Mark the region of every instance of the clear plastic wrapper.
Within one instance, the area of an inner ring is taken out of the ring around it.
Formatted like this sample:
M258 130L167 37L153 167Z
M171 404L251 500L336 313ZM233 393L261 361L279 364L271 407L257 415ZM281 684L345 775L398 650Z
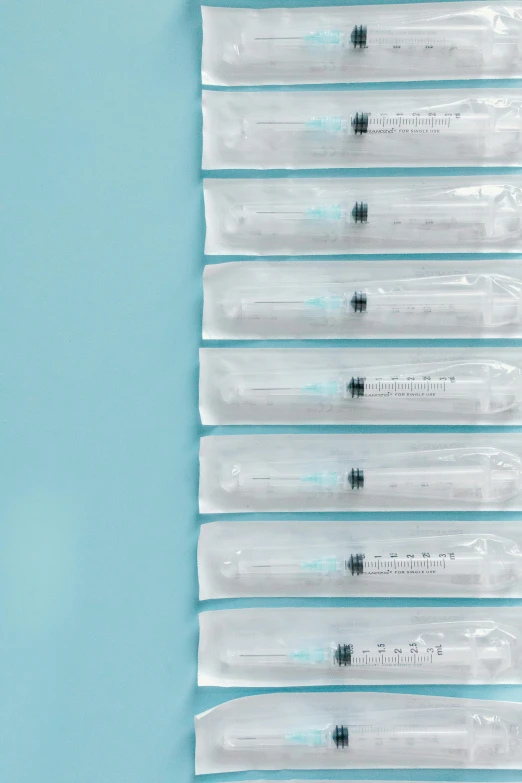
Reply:
M198 664L198 684L205 686L238 687L273 687L368 684L447 683L520 683L522 679L522 616L519 608L488 607L448 608L320 608L234 609L200 613L200 634Z
M433 338L450 337L522 337L522 284L519 261L502 260L494 262L480 259L472 262L452 261L389 261L311 262L236 262L206 266L204 274L203 336L207 339L400 338L423 337Z
M247 770L292 769L406 768L451 768L518 769L522 761L522 703L385 693L339 693L277 693L248 697L225 703L196 717L196 774Z
M522 164L522 103L520 90L491 89L463 89L388 91L347 91L241 92L203 91L203 168L208 169L286 169L403 166L513 166Z
M463 2L406 5L261 9L203 8L203 44L202 83L212 85L314 84L410 80L413 72L417 80L446 79L506 78L522 76L522 13L520 2L505 4L493 2L489 4Z
M446 522L337 522L252 522L247 525L230 522L218 522L202 525L198 549L198 568L201 600L218 598L335 596L340 597L522 597L522 528L519 522L459 522L450 520Z
M518 349L461 350L453 349L385 349L270 349L262 348L240 349L211 349L200 350L200 411L203 424L303 424L326 423L341 424L422 423L485 424L521 425L522 369L514 364L521 357Z
M276 511L445 510L487 509L522 510L522 464L519 434L512 433L495 435L471 434L459 435L300 435L210 436L201 439L199 500L201 513L218 513L256 511Z
M507 177L418 177L306 178L290 179L252 178L248 179L214 178L204 180L206 231L205 253L219 255L307 255L361 253L453 252L457 246L460 252L522 252L522 190L519 178Z

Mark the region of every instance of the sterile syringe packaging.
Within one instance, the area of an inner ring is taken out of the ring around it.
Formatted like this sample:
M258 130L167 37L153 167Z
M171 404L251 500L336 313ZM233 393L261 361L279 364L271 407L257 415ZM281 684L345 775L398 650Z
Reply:
M364 82L447 79L512 78L522 77L522 8L520 2L500 3L461 2L420 4L338 7L248 9L203 7L203 84L214 85L313 84Z
M320 348L306 349L228 348L222 349L206 348L200 350L200 412L204 425L229 424L441 424L441 419L450 424L497 424L522 425L522 373L520 348L446 349Z
M522 2L461 2L293 8L203 8L203 83L252 89L203 92L203 166L210 173L203 183L206 226L205 253L220 257L270 257L207 265L204 272L203 338L210 340L317 340L316 346L208 347L200 350L200 412L203 425L327 425L326 434L222 434L203 437L200 444L199 513L231 516L201 526L198 548L199 599L292 598L293 607L210 609L200 614L198 685L215 687L258 688L522 684L522 614L518 606L393 606L389 599L522 599L522 523L501 511L522 512L522 439L510 426L522 427L522 356L512 340L522 338L522 274L515 253L522 253L522 181L516 172L488 173L487 167L522 167L522 93L514 87L471 87L462 80L522 77ZM196 717L196 774L265 770L404 769L522 769L522 703L390 693L348 692L281 692L229 701ZM368 343L322 348L320 339L475 339L448 347L368 347ZM436 89L348 89L350 83L411 81L460 80L459 87L441 85ZM373 599L376 606L325 606L308 598ZM274 513L273 521L233 522L235 513ZM441 169L454 166L481 167L480 174L449 176ZM371 434L335 431L335 425L377 425ZM401 254L444 254L444 260L396 260ZM338 169L386 169L403 166L405 177L390 171L344 173ZM456 431L425 433L417 425L457 426ZM363 520L343 521L340 512L366 512ZM263 89L264 85L308 85L307 89ZM426 512L440 520L412 520L413 512ZM477 342L485 338L504 338L503 347ZM246 169L268 170L269 176L250 177ZM393 432L393 425L413 425L408 434ZM371 520L372 511L389 513L389 519ZM410 521L393 520L393 512L409 513ZM411 168L438 167L427 176ZM308 170L285 177L281 169Z
M247 770L393 768L441 768L518 769L522 762L522 704L516 702L384 693L286 693L282 692L244 698L227 702L196 717L196 774L203 774Z
M268 687L429 683L521 684L522 680L522 614L519 608L492 607L442 608L319 608L262 608L209 611L200 614L198 685L233 687Z
M204 274L203 336L207 339L238 339L419 338L522 338L522 275L519 260L479 260L410 261L250 261L207 265Z
M308 255L362 253L391 253L462 252L522 252L522 190L520 178L509 175L501 176L445 177L279 178L212 178L204 180L206 227L205 253L218 255Z
M368 166L391 167L438 166L522 166L522 95L520 89L467 89L380 91L261 91L241 92L203 91L203 169L323 169Z
M340 597L421 598L425 597L522 598L522 527L518 521L502 521L498 518L492 521L379 522L286 521L238 523L229 521L204 524L201 529L198 550L198 568L201 599L260 597Z
M434 435L419 433L414 435L390 434L212 436L201 438L199 504L201 513L330 511L507 510L522 510L522 450L520 434L456 434Z

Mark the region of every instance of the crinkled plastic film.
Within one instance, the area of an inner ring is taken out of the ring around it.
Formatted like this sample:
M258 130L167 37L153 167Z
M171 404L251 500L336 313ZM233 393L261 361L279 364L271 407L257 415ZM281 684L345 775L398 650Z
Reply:
M358 522L306 521L251 522L247 524L232 522L215 522L202 525L198 549L198 564L200 599L259 597L421 597L522 598L522 534L519 522L497 521L380 522L371 520L362 525Z
M521 424L522 374L519 349L393 349L334 349L328 348L300 349L235 348L217 349L200 350L200 411L203 424L420 424Z
M278 687L332 685L434 683L520 683L522 679L522 621L519 609L498 607L436 608L319 608L254 608L201 612L198 666L198 684L205 686L236 687Z
M519 262L507 259L497 261L480 259L472 261L370 261L330 262L326 261L286 262L254 261L207 265L204 274L203 336L207 339L404 338L418 337L433 338L522 337L522 282Z
M384 693L283 693L247 697L227 702L196 717L196 774L202 774L245 770L406 768L519 769L522 762L520 738L522 727L522 704L516 702Z
M417 80L448 79L513 78L522 76L521 28L522 14L520 3L478 3L463 2L422 4L337 7L250 9L203 7L202 83L212 85L315 84L411 80L413 73Z
M465 434L427 435L420 433L415 435L370 434L366 435L296 435L210 436L201 439L199 503L201 513L304 511L423 510L522 510L522 463L519 434Z
M363 527L357 522L252 522L247 525L230 522L215 522L202 526L198 548L198 564L200 599L223 598L242 598L254 596L289 597L335 596L340 597L454 597L488 598L495 597L522 598L522 543L520 525L515 522L459 522L451 520L447 522L370 522Z
M203 168L208 169L287 169L403 166L514 166L522 164L522 103L520 90L482 89L477 90L461 89L389 91L263 91L243 92L203 91Z
M522 191L518 177L472 177L296 178L205 179L204 184L205 213L207 227L205 253L212 255L308 255L362 253L454 252L457 246L460 252L522 252Z

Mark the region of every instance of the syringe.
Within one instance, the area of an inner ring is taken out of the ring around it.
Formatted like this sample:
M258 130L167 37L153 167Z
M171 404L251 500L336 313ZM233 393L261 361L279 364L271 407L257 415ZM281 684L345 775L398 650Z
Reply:
M427 136L444 140L445 145L454 138L463 138L474 149L491 141L495 132L521 134L522 124L510 116L502 122L497 116L497 108L492 107L481 107L481 111L468 112L456 111L451 106L448 110L422 109L412 112L369 112L363 110L344 115L312 114L286 118L274 117L273 112L246 119L242 122L242 130L245 137L263 138L274 145L285 143L310 145L316 143L322 147L325 143L343 145L351 138L355 140L369 139L367 143L378 140L388 142L398 138L403 139L407 136L408 143L417 140L424 141Z
M381 51L385 49L397 53L421 53L427 57L431 52L435 56L439 56L443 53L448 56L469 58L474 55L481 61L488 61L493 43L494 31L484 24L457 24L452 27L435 22L428 22L423 24L388 27L380 25L355 25L348 36L345 31L339 31L339 44L348 49L353 48L354 52L377 49ZM330 38L332 34L326 33L326 39Z
M395 409L417 407L428 410L450 410L485 415L500 413L519 406L522 391L521 370L498 361L449 365L432 371L428 370L419 371L418 366L396 367L394 372L382 370L378 374L370 368L367 375L357 376L346 373L311 381L299 382L299 373L258 376L248 375L244 380L232 381L232 400L236 399L274 406L327 400L332 405L352 405ZM231 399L228 387L223 390L225 400Z
M329 60L349 60L355 56L361 56L363 51L371 55L376 49L380 56L386 53L395 57L410 57L444 56L456 59L461 66L476 66L489 60L496 36L491 24L475 23L448 24L427 20L423 23L392 26L357 24L350 28L331 28L312 30L286 29L275 35L243 34L241 51L248 57L255 59L269 56L272 63L280 59L282 64L289 60L295 63L302 57ZM509 43L517 44L515 36L510 36Z
M395 236L402 232L408 237L415 232L464 230L473 237L505 239L518 236L522 230L522 212L517 208L496 203L492 198L472 201L447 200L443 201L414 200L394 203L357 201L353 204L347 205L337 202L316 204L305 204L297 202L279 203L275 202L244 204L232 213L240 228L252 233L270 236L283 236L307 234L329 236L335 239L353 238L358 231L368 230L372 236L380 237ZM233 234L237 229L236 224L229 224Z
M502 503L519 494L522 478L522 462L517 455L487 447L474 451L467 449L449 449L409 453L388 454L385 465L381 460L366 460L364 466L321 466L298 461L290 462L247 463L234 469L231 481L222 482L223 489L248 494L269 494L285 499L303 494L348 496L353 490L370 496L383 496L389 498L395 496L423 499L446 499L460 502L483 503Z
M431 319L475 323L490 327L497 327L519 322L522 311L522 302L516 292L522 284L516 279L498 275L479 275L471 284L465 279L450 276L398 281L385 281L347 292L341 289L319 290L296 288L282 292L276 297L261 293L254 297L246 295L241 297L237 306L226 304L227 312L240 314L243 318L301 318L314 319L326 317L347 320L354 317L367 319L396 321L404 318L408 322L426 321Z
M414 590L416 584L450 587L454 585L460 592L501 591L522 580L522 555L515 541L494 536L465 539L457 535L442 539L429 537L411 541L393 540L386 543L368 542L352 549L343 546L339 552L316 552L300 547L257 550L241 549L223 565L223 575L235 579L292 581L296 579L312 583L327 580L340 581L355 578L360 586L375 585L378 590L396 590L396 585L402 583Z
M522 123L517 114L490 104L474 102L470 104L439 106L401 112L400 103L395 110L369 111L363 108L359 111L342 113L311 113L304 108L296 107L293 111L282 107L257 113L252 118L248 112L239 125L240 141L231 133L230 140L233 148L246 148L249 154L254 154L254 160L276 168L282 149L289 161L300 155L309 156L329 159L333 162L339 155L339 164L349 160L354 164L359 153L376 155L376 161L393 162L394 157L436 155L442 144L445 155L463 158L489 154L489 150L503 150L504 154L519 149L522 144Z
M244 125L245 135L255 130L260 131L272 131L275 139L281 140L282 134L287 133L293 135L305 132L312 138L322 134L362 137L374 133L388 133L392 135L397 131L403 130L433 133L441 137L460 135L469 136L471 143L475 134L486 135L494 124L494 112L471 113L451 112L438 113L434 111L421 110L413 113L372 113L363 111L344 116L338 115L313 115L299 119L269 119L274 115L259 116L251 120L245 120Z
M227 666L247 668L258 666L276 668L297 667L304 669L324 668L338 670L342 676L349 676L348 670L385 669L410 669L428 677L432 674L451 677L451 670L456 669L460 676L476 677L482 668L486 669L489 677L494 678L510 667L512 658L511 645L515 638L509 631L495 634L498 629L494 623L486 622L470 627L455 623L446 623L421 631L415 628L395 629L381 629L380 633L350 634L350 641L332 642L316 646L306 645L293 647L281 644L277 647L260 649L253 645L240 649L226 649L222 657Z
M232 751L269 751L279 748L294 749L302 754L343 751L350 754L354 760L370 760L384 764L390 757L405 756L406 766L408 758L451 760L458 762L492 759L509 753L520 729L494 713L477 714L462 710L451 717L447 710L413 710L388 716L384 713L353 715L351 722L340 724L334 721L325 724L322 720L315 726L307 724L296 713L294 725L288 729L269 726L262 723L257 727L248 725L231 726L223 735L223 747Z

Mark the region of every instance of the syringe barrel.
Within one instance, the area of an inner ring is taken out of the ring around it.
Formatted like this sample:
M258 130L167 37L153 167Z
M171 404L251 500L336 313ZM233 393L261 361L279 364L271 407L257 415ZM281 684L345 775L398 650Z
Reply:
M521 477L519 466L498 469L492 461L486 458L474 464L456 464L450 467L440 466L430 466L425 468L377 469L365 472L364 482L365 490L376 495L394 495L440 499L448 499L476 503L503 502L512 497L517 495L520 489Z
M395 27L388 27L377 25L363 25L355 26L350 36L351 44L355 50L365 49L382 48L394 50L397 54L410 52L421 53L428 57L432 51L435 55L443 53L457 57L461 54L470 59L470 54L474 54L475 58L471 57L470 63L484 60L492 44L493 31L484 24L459 24L451 26L429 22L420 25L409 24Z
M422 496L437 498L457 498L461 497L477 501L483 498L483 484L486 478L484 469L481 465L461 467L438 467L422 468L406 467L402 470L392 469L382 469L366 470L364 477L364 491L378 495L396 494L415 497Z
M484 230L489 234L492 230L495 214L495 203L485 199L474 203L469 203L458 201L411 201L386 204L377 201L367 206L367 219L361 222L378 226L385 225L397 230L401 226L406 226L412 229L428 229L435 226L448 227L460 225L465 226L484 226Z
M434 641L427 643L419 636L405 634L386 637L384 633L376 639L359 640L355 639L351 646L349 668L390 668L437 669L456 666L471 669L474 658L472 648L473 642L467 643L444 643ZM341 662L337 665L343 665L341 653Z
M476 320L481 320L488 296L488 291L475 289L454 291L438 291L427 287L423 289L413 290L408 292L372 293L360 292L366 296L365 312L371 315L382 314L386 316L391 314L418 315L427 315L438 314L450 316L461 313L470 313L476 315Z
M414 370L410 373L406 372L397 375L363 376L356 379L352 377L349 382L344 384L344 397L349 398L355 398L365 401L373 399L386 400L405 400L422 398L437 399L468 399L473 407L472 403L476 399L480 400L485 396L489 396L489 389L486 378L480 377L459 377L455 374L444 377L437 377L436 373L415 374ZM451 372L455 372L456 368L451 368Z
M487 414L502 412L518 405L521 394L520 370L507 365L471 363L467 365L455 365L437 368L419 373L415 367L405 368L395 374L371 375L371 367L368 376L353 377L343 382L345 400L353 400L359 404L385 408L390 407L396 408L408 405L429 410L465 410L470 413ZM336 384L332 381L329 385L334 389Z
M463 552L445 551L441 553L436 549L415 553L407 551L391 551L373 554L374 553L352 555L345 560L345 568L348 573L367 579L382 579L437 577L447 581L456 579L479 584L483 583L488 571L486 554L481 552Z

